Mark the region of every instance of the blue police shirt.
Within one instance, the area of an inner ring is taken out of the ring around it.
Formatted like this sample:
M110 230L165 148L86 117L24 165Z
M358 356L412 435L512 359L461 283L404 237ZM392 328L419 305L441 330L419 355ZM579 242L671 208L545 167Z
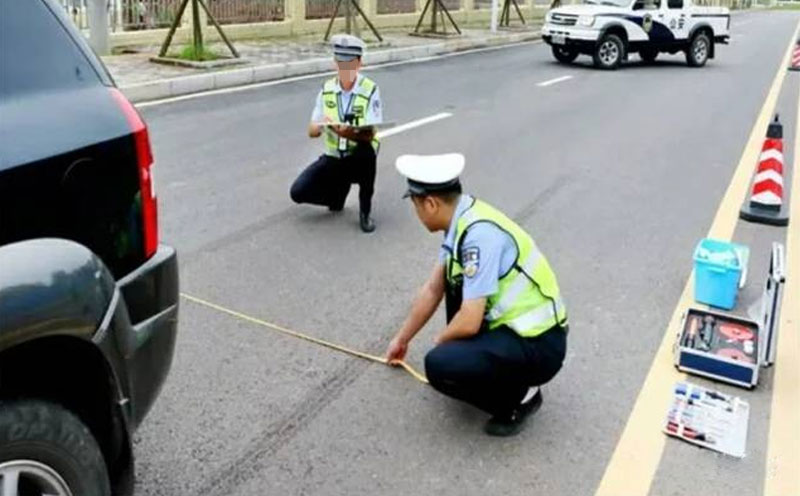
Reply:
M465 265L472 265L471 270L465 271L462 297L466 300L492 296L497 292L499 279L510 271L517 259L518 255L516 245L512 237L493 223L480 222L469 228L460 246L461 258ZM447 257L453 249L457 220L472 204L474 200L470 195L461 195L440 252L440 263L446 264Z

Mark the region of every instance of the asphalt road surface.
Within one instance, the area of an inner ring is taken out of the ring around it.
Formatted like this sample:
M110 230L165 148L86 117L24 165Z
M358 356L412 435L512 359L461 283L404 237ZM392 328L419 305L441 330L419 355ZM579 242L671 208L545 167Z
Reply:
M366 70L381 85L385 118L403 124L446 112L450 116L385 137L379 158L374 215L378 229L372 236L359 232L356 188L342 213L292 204L287 193L292 179L320 153L322 142L306 138L305 130L322 76L140 107L150 129L155 154L162 238L179 249L182 291L216 304L360 350L380 354L400 324L416 290L434 263L441 238L426 232L402 197L404 180L393 169L398 154L460 152L467 157L464 188L507 212L531 233L556 270L570 313L569 351L564 369L544 390L544 406L516 439L494 439L482 434L485 414L437 394L404 372L322 348L183 299L178 342L172 372L155 407L136 436L137 495L497 495L506 494L589 495L604 483L607 494L660 494L760 495L766 475L773 369L766 370L756 391L714 386L744 396L752 405L747 457L740 461L663 437L659 423L631 412L668 397L675 372L659 351L692 268L693 246L725 218L727 192L756 122L771 113L769 91L785 125L787 164L792 163L798 100L797 72L786 75L781 66L800 18L792 13L760 12L733 16L731 45L718 47L717 58L701 69L688 69L682 55L664 56L648 67L633 54L627 67L615 72L596 71L585 56L571 67L555 63L547 46L537 43ZM758 296L765 277L769 244L786 239L786 230L729 222L735 239L752 247L751 277L737 312ZM411 345L409 360L418 369L444 319L440 313ZM613 474L630 474L630 493L613 484ZM655 392L646 378L654 373L668 385ZM627 425L633 434L620 443Z

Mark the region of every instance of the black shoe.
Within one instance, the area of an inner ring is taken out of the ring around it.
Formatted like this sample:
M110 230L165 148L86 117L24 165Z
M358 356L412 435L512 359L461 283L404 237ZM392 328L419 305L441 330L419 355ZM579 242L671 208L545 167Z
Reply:
M376 227L373 221L367 213L361 212L360 215L360 226L362 231L366 233L370 233L374 231Z
M494 416L486 423L484 430L488 435L500 437L506 437L516 435L522 430L525 421L528 417L536 412L541 406L543 401L540 389L531 399L515 408L510 414Z

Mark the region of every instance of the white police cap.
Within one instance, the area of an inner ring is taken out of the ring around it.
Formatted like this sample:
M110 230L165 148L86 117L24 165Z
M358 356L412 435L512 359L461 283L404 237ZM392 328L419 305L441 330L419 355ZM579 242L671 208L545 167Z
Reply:
M338 35L334 35L331 39L331 45L333 50L334 56L337 61L349 61L362 56L366 47L364 42L357 37L346 34L340 34Z
M438 155L403 155L397 158L396 165L397 171L408 179L408 189L404 197L415 195L423 195L436 192L453 191L460 187L459 177L464 168L465 158L461 153L450 153Z

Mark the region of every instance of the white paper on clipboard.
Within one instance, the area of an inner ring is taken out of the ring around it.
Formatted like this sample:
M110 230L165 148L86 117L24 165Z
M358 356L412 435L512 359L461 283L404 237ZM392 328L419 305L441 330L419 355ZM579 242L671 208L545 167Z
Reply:
M716 392L688 382L678 382L673 391L673 397L663 431L669 436L675 437L695 445L740 458L745 457L749 415L749 403L741 398Z

